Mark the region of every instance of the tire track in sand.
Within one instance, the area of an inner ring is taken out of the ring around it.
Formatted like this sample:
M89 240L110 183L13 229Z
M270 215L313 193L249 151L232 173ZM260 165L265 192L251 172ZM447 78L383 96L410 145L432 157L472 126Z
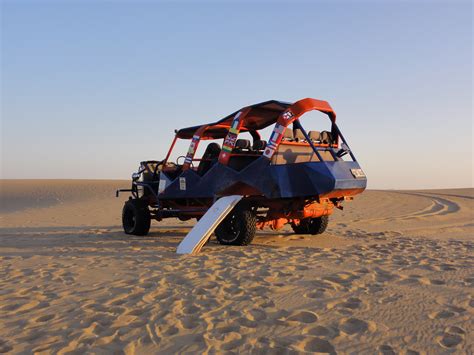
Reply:
M449 214L458 212L461 208L456 202L430 194L405 192L394 191L394 193L406 195L418 196L430 200L430 205L416 212L394 216L378 218L368 219L359 220L358 222L363 221L365 222L370 221L388 221L405 220L421 218L427 218L437 216L441 216Z

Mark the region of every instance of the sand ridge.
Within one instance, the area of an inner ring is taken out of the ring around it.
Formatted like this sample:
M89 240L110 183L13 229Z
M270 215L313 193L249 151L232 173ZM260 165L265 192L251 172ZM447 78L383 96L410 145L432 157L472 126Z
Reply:
M2 234L0 238L0 351L59 353L107 352L139 353L201 353L212 352L291 353L309 352L330 353L404 353L416 354L473 353L474 274L472 206L472 189L439 191L368 191L332 218L328 233L321 237L293 235L289 230L260 232L251 247L222 247L212 240L198 256L180 256L175 253L176 246L193 224L172 220L153 225L148 237L125 237L120 228L119 212L122 201L113 199L113 190L105 184L90 190L93 194L80 200L72 199L63 203L2 214Z

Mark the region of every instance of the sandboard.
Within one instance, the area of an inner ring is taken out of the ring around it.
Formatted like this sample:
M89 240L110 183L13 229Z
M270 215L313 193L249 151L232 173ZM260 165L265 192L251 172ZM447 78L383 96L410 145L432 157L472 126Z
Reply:
M197 254L208 240L217 227L232 210L241 199L244 196L238 195L232 195L223 197L217 200L208 210L192 229L181 242L178 246L177 251L178 254Z

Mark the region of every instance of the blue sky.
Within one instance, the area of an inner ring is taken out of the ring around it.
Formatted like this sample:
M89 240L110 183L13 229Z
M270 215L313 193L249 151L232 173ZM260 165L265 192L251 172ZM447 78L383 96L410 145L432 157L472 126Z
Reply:
M338 123L368 176L370 188L425 188L473 186L472 69L472 4L460 1L306 2L183 2L2 1L1 91L2 107L2 178L128 178L141 160L163 158L171 141L174 129L215 120L243 106L270 99L293 101L306 97L328 100L338 114Z

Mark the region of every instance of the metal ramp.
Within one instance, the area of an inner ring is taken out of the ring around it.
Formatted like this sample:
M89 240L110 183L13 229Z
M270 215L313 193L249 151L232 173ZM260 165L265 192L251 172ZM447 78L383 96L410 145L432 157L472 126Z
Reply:
M216 228L233 209L236 205L243 197L242 195L230 195L218 199L208 210L181 242L178 246L177 251L178 254L198 254Z

